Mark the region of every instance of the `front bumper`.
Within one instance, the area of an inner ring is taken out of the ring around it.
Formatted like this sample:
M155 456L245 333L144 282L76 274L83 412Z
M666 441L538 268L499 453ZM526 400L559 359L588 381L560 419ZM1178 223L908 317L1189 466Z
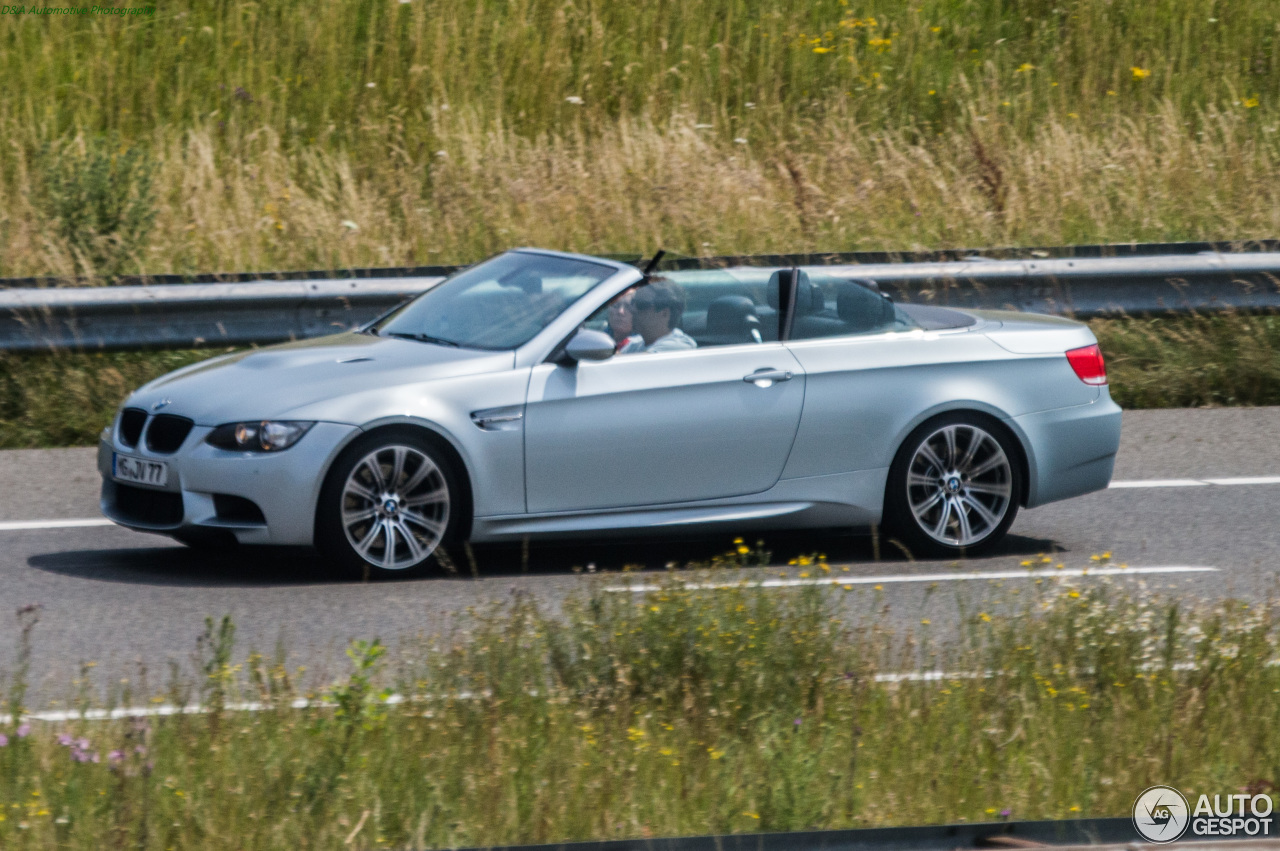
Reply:
M212 427L196 425L174 454L158 454L147 450L140 439L136 447L123 446L115 432L100 439L97 465L103 478L100 507L105 517L131 529L177 536L228 533L244 544L312 545L316 505L324 475L337 453L361 430L354 425L318 422L293 446L277 453L236 452L216 448L204 442ZM112 476L112 452L168 463L168 483L162 488L115 481Z

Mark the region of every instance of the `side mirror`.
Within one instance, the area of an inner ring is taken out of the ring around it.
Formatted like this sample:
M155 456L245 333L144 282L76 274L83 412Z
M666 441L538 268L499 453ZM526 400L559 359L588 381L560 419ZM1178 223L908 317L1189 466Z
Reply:
M574 363L584 360L602 361L610 358L614 355L616 347L613 338L609 335L602 332L586 329L580 329L570 340L565 347L562 363Z

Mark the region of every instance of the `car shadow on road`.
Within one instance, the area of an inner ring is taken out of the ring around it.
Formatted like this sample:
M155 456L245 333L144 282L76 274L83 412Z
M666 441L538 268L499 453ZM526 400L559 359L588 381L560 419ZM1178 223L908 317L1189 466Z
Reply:
M830 564L847 564L862 573L879 564L891 565L895 572L926 571L952 562L918 561L901 546L871 535L806 531L747 535L740 546L733 535L599 542L494 544L457 548L450 554L453 570L428 574L419 579L480 580L529 575L559 575L596 572L647 571L694 567L713 563L759 565L766 556L768 566L786 566L794 560L824 556ZM27 560L30 567L64 576L90 580L145 585L205 587L262 587L360 583L362 578L335 572L309 548L240 547L214 553L177 546L69 551L34 555ZM979 569L985 560L1060 552L1062 548L1052 541L1010 534L990 555L964 562L973 569ZM739 559L739 547L750 551Z
M81 550L33 555L27 561L31 567L68 577L101 581L147 585L204 587L213 586L242 587L300 586L304 585L340 583L345 580L330 570L314 551L306 548L247 547L217 552L200 551L180 546L162 547Z

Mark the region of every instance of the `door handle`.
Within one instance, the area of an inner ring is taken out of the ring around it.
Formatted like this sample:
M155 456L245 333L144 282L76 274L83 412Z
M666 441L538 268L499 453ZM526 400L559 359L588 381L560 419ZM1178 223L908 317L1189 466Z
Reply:
M794 377L792 371L767 368L763 368L743 377L743 382L752 383L761 388L767 388L776 383L790 380Z

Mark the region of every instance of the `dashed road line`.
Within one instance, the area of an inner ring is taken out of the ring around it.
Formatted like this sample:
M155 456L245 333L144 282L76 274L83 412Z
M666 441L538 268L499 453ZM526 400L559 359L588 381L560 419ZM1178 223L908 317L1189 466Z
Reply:
M608 586L605 590L611 592L649 593L664 590L721 590L743 588L783 588L828 585L852 586L932 582L1009 580L1070 577L1074 578L1163 574L1179 574L1217 572L1219 567L1172 565L1166 566L1071 568L1056 569L955 572L869 576L852 576L762 580L757 582L745 580L738 582L681 583L677 585L639 584ZM842 565L830 565L834 568Z
M85 518L78 519L37 520L19 521L0 521L0 531L44 530L50 529L96 527L117 525L111 521L104 518Z
M1235 486L1280 484L1280 476L1260 476L1256 477L1207 478L1203 479L1181 478L1114 481L1110 483L1109 488L1114 489L1145 488L1172 488L1214 486Z

